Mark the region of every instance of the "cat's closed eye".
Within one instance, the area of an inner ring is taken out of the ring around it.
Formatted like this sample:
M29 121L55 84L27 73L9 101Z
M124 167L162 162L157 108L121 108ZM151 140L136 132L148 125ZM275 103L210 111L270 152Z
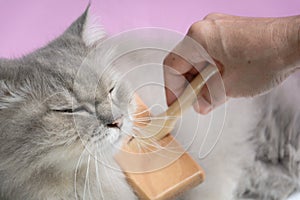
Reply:
M72 108L61 108L51 109L51 111L55 112L59 112L67 114L74 114L84 112L91 114L92 114L92 111L88 108L85 106L78 106L80 107Z
M115 86L113 86L109 91L109 93L112 93L115 88Z

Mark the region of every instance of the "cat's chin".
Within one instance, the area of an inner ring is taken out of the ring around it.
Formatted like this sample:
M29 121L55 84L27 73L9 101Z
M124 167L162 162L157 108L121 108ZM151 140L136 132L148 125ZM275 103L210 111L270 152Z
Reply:
M117 128L110 128L113 130L111 130L109 135L107 139L110 144L114 145L115 144L119 142L117 141L120 141L121 136L122 132L121 129Z
M106 141L110 145L105 145L105 151L109 151L113 154L117 153L122 147L124 139L127 137L131 137L132 136L133 128L132 123L128 120L124 120L124 124L121 129L113 129L110 134Z
M102 141L99 142L99 146L101 146L101 149L98 149L98 150L107 155L111 156L117 152L118 152L121 147L123 142L122 142L124 138L124 134L123 134L122 130L118 129L114 130L111 130L109 136Z

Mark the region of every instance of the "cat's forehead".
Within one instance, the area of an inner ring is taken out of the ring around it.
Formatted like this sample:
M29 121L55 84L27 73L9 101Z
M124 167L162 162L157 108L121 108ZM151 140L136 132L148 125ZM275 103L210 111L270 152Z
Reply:
M82 69L79 69L75 77L73 87L74 91L80 100L87 101L100 100L106 98L111 88L115 87L117 80L118 75L113 73L109 71L106 71L101 73L100 74L101 70L96 71L88 67Z

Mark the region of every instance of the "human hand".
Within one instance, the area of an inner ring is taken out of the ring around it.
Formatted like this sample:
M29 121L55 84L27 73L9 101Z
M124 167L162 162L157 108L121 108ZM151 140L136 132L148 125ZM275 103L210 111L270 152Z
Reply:
M219 69L224 83L226 93L226 97L220 97L216 104L211 104L211 99L207 88L202 89L198 96L198 100L194 107L196 111L203 114L207 113L230 97L249 97L264 93L280 83L290 74L294 71L299 64L300 56L300 42L299 40L300 20L299 16L280 18L260 18L240 17L221 14L210 14L204 20L194 23L190 28L187 35L202 45L215 62ZM181 57L172 52L164 59L164 73L167 102L169 106L182 93L185 87L185 78L190 82L198 73L196 68L201 70L201 66L195 67ZM176 49L184 48L185 44L185 39L177 45ZM175 70L179 73L171 72Z

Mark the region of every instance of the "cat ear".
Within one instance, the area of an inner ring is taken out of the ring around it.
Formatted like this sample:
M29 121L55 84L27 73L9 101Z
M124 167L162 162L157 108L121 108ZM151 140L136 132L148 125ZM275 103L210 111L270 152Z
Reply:
M97 23L97 19L95 17L91 16L89 9L90 9L90 5L88 5L88 6L82 15L75 21L74 21L64 34L65 35L70 34L74 36L79 37L82 39L87 46L91 46L105 39L106 38L106 34L102 26Z

